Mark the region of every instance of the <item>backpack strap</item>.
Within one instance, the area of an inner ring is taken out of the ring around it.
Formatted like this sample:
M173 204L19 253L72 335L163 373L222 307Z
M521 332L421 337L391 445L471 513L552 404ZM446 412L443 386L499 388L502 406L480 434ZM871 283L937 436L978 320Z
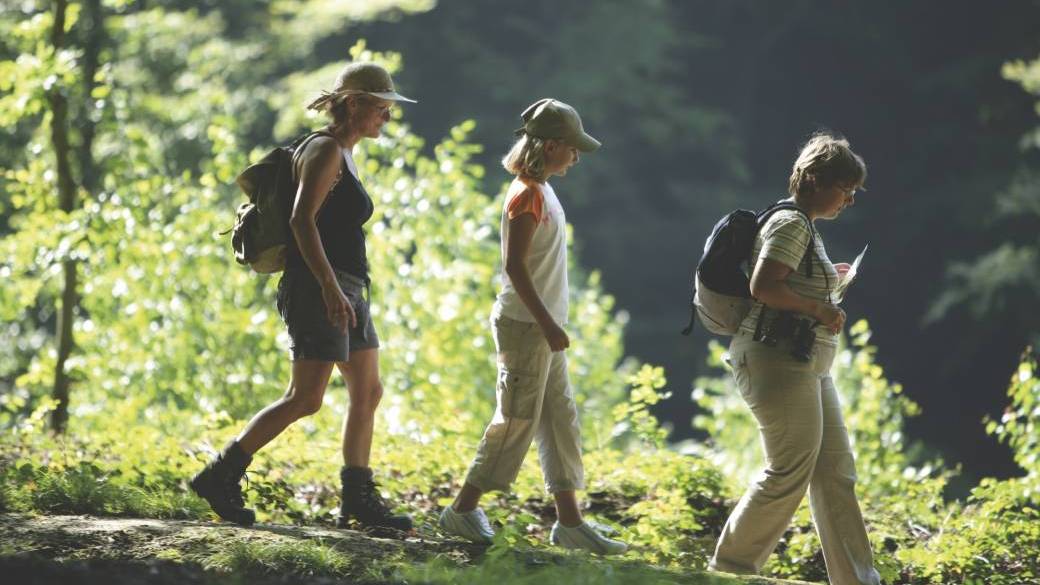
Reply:
M690 316L689 321L687 325L681 332L682 335L687 336L691 333L695 325L696 317L696 306L691 298Z
M806 264L806 276L811 277L813 273L812 268L811 254L815 250L816 232L813 224L806 212L795 204L785 200L781 200L767 207L758 213L758 228L760 229L774 213L785 210L796 211L800 216L804 218L808 227L810 235L810 239L803 255L801 263Z
M317 130L304 135L298 138L291 143L288 148L292 151L292 155L291 159L292 163L293 179L296 180L297 170L296 166L299 157L305 149L308 144L315 138L319 136L325 136L335 140L335 136L328 132L323 130Z
M293 182L298 183L296 175L296 165L298 156L313 139L319 136L324 136L335 139L335 136L326 131L318 130L305 135L294 141L288 148L292 150L291 161L291 166ZM341 161L340 175L338 175L336 180L329 189L330 193L337 185L344 171L342 168L346 161ZM328 201L328 196L323 201L317 212L316 217L320 215Z
M801 261L806 264L806 276L811 278L813 274L812 267L812 259L811 255L815 250L815 246L817 235L814 225L807 213L795 204L785 200L781 200L769 206L760 212L759 217L759 227L761 227L770 216L777 211L784 210L792 210L798 212L806 221L810 234L810 238L805 252ZM829 278L825 270L824 272L825 284L828 291L828 302L831 302L830 293Z

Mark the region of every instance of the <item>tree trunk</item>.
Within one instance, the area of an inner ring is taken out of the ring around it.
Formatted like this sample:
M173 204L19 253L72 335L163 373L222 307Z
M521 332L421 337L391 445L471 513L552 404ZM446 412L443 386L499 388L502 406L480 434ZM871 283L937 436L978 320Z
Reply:
M97 193L99 177L92 149L96 126L95 113L97 109L92 94L96 86L95 78L99 65L101 49L105 41L104 16L100 0L84 0L83 5L83 13L80 18L80 25L83 31L82 44L83 42L82 71L83 97L77 123L80 139L77 155L80 168L80 183L88 198L92 198Z
M64 282L56 330L58 351L52 395L57 404L51 415L51 430L56 434L64 433L68 418L69 391L70 379L66 371L66 364L73 346L73 326L74 311L77 301L76 285L77 279L77 267L73 260L67 259L62 262ZM62 211L71 212L76 204L76 189L71 172L68 130L68 100L63 87L57 85L49 91L48 96L52 111L51 128L52 144L55 152L59 202ZM56 0L54 6L54 22L51 37L53 47L57 52L64 48L67 0Z

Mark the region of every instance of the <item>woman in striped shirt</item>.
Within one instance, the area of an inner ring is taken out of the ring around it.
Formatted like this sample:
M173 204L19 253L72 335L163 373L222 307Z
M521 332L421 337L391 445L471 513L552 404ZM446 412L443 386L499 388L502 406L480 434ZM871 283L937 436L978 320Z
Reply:
M855 464L830 368L836 353L837 338L845 322L845 313L835 304L834 289L849 265L832 265L813 222L835 219L855 202L855 194L866 178L865 164L844 139L829 133L817 133L806 143L795 162L789 182L791 200L799 209L777 211L761 226L752 250L751 294L757 301L730 345L729 356L738 390L758 422L767 466L747 490L725 524L709 566L715 570L737 573L757 573L771 554L808 488L812 514L821 542L831 584L879 584L880 578L873 565L872 553L855 492ZM781 332L762 344L763 330L783 331L777 322L801 323L806 334L799 339Z

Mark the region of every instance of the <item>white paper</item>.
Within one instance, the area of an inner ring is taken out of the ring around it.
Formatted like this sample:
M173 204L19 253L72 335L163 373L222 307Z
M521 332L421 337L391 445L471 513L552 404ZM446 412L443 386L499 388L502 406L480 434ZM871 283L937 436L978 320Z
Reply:
M865 247L852 263L848 272L841 276L834 290L834 296L837 300L837 302L841 302L844 298L848 288L855 279L860 265L869 245L865 245Z

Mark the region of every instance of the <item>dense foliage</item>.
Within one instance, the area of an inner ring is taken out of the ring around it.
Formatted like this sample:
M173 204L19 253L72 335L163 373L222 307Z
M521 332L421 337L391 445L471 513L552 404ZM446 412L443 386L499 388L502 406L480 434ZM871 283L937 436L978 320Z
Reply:
M240 196L231 183L236 172L273 142L281 142L321 122L297 106L327 84L347 57L379 60L396 72L403 66L401 55L372 52L360 41L332 62L314 61L309 50L354 18L425 8L423 2L305 3L296 12L275 1L244 22L220 12L183 9L177 1L152 4L102 2L104 28L86 27L81 4L69 4L65 26L70 44L55 52L49 41L55 18L48 5L26 2L0 13L0 121L13 132L0 140L0 279L0 511L209 518L208 507L185 491L185 480L257 409L279 395L287 380L286 340L273 307L274 278L259 277L234 264L224 235ZM486 320L498 282L498 218L503 178L475 163L474 122L461 122L436 144L427 144L406 125L407 108L378 140L364 143L355 154L377 210L370 224L374 314L382 342L382 378L387 389L373 456L385 490L419 518L420 533L433 535L436 512L455 490L493 403L494 356ZM650 411L666 397L664 369L624 360L621 338L626 319L602 289L598 272L584 272L576 260L571 269L572 299L570 362L585 429L588 513L617 526L635 547L626 560L702 569L730 507L758 464L756 429L721 366L722 347L711 347L713 376L699 379L693 397L706 413L694 422L712 441L675 449ZM889 583L1021 583L1039 578L1040 430L1036 424L1040 392L1036 356L1025 354L1011 381L1008 410L987 429L1007 443L1025 474L1021 479L982 481L965 501L946 501L942 490L956 471L923 456L904 437L904 422L920 409L886 378L865 321L855 324L834 368L858 458L859 487L880 569ZM338 426L346 408L344 390L336 385L318 414L298 423L256 457L246 495L265 521L329 524L337 506ZM529 459L513 494L488 498L488 511L500 530L497 551L516 545L543 547L552 513L533 457ZM56 364L55 315L67 283L60 273L67 260L76 266L74 350L63 370L73 379L68 432L56 437L47 432ZM767 568L773 575L820 580L824 566L805 506ZM78 205L68 212L57 205L53 98L57 91L80 113L71 129ZM401 570L416 577L448 581L457 567L447 563ZM100 62L89 85L80 77L91 50ZM506 557L491 554L485 576L511 573L493 564ZM302 33L304 18L321 20L329 28ZM227 567L249 551L228 550Z

